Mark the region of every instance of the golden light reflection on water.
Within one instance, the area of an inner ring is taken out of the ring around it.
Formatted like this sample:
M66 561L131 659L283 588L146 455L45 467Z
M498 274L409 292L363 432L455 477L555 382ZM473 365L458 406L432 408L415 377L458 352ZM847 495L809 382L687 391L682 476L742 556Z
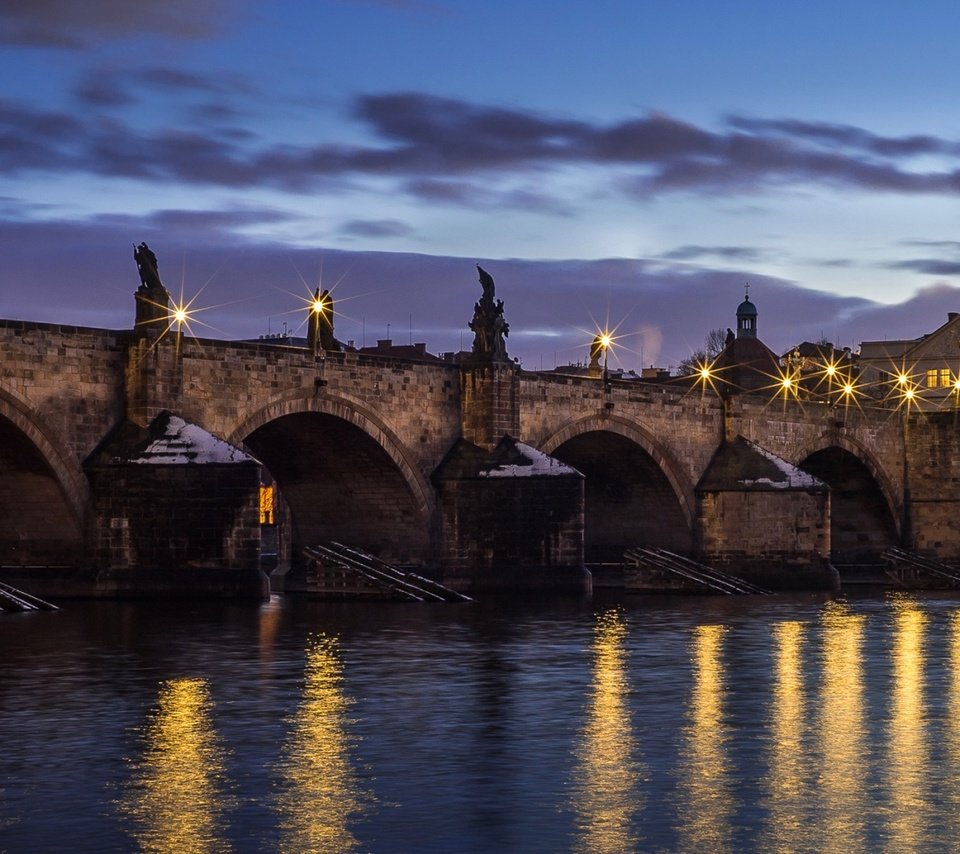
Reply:
M820 826L823 830L823 837L833 850L852 852L865 850L865 816L869 805L864 788L866 775L865 712L862 655L864 631L864 618L850 613L844 603L828 602L823 615L823 661L820 728L822 743L820 759Z
M891 654L893 677L887 763L890 798L890 849L896 851L924 851L924 833L929 817L929 794L925 783L930 760L925 718L925 706L923 689L925 616L916 604L907 599L896 599L894 603L894 622Z
M153 852L199 852L226 850L227 846L218 840L220 819L228 804L220 783L223 776L225 752L218 743L211 721L211 701L206 680L193 678L172 680L161 685L157 711L146 729L146 750L122 808L134 821L136 839L143 850Z
M692 644L693 686L688 713L688 722L684 729L685 747L679 809L682 850L715 852L729 849L731 813L733 809L730 788L728 760L726 754L726 728L723 720L725 687L722 657L722 641L726 630L724 626L705 625L695 628Z
M283 851L344 852L355 850L360 845L350 829L350 823L361 815L367 796L361 790L357 774L351 762L350 751L352 740L348 733L348 701L343 692L343 670L336 638L321 635L311 638L307 651L303 699L293 720L293 729L285 747L280 772L283 781L278 806L283 834Z
M809 760L804 747L806 724L806 703L802 667L804 643L804 625L798 622L786 622L775 625L775 677L771 720L770 765L768 781L768 803L770 812L767 850L788 852L802 850L808 836L807 811L810 795L808 772Z
M960 610L951 616L949 627L949 669L950 677L947 702L948 720L946 733L948 754L951 766L955 769L960 769ZM952 822L949 827L955 838L960 838L960 771L946 776L950 784L950 790L948 794L949 802L952 806Z
M269 600L261 605L259 611L259 649L261 662L270 663L273 659L280 628L282 624L283 609L278 598L274 593Z
M602 853L635 850L639 840L633 828L633 818L642 810L643 802L639 789L640 773L633 756L636 746L632 733L627 694L629 689L625 645L628 630L620 611L609 611L597 617L593 641L594 664L592 694L585 727L578 745L573 802L578 831L577 850Z

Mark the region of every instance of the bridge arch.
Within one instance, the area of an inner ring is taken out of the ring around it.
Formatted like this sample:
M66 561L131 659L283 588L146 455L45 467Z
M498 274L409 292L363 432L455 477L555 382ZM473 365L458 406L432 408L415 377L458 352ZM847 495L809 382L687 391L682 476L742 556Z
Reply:
M332 538L369 551L389 560L416 561L428 557L431 523L435 504L432 489L395 433L373 411L347 398L327 394L309 397L299 394L275 399L246 418L227 437L232 444L248 446L275 478L290 510L293 526L291 541L294 548Z
M651 434L633 422L614 416L587 416L566 425L542 442L542 450L581 470L585 476L585 545L588 561L616 560L626 547L651 544L685 552L691 548L695 511L693 485L667 448Z
M5 520L5 530L0 533L0 563L13 564L74 563L84 547L84 535L90 500L88 482L74 454L61 444L56 433L34 409L15 392L0 387L0 518Z
M825 434L801 448L794 457L796 465L827 482L832 488L831 513L831 537L834 556L842 560L845 555L876 553L888 546L898 544L901 536L902 504L880 462L870 449L853 437Z

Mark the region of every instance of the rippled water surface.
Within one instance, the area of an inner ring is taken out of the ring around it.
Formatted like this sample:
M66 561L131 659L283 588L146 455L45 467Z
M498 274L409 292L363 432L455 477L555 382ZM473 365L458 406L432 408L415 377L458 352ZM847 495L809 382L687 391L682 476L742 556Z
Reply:
M607 597L534 603L505 600L460 605L334 604L276 598L268 604L66 602L61 612L0 616L0 851L331 851L413 852L574 851L952 851L960 837L960 598L900 595L833 600L817 596L713 598Z

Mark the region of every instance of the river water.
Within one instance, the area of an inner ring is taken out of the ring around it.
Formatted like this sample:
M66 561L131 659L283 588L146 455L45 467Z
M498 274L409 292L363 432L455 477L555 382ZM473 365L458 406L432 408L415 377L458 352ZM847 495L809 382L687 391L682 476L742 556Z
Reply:
M591 852L656 851L952 851L960 838L960 595L880 595L843 599L815 595L709 598L603 596L535 602L499 600L457 605L335 604L276 597L266 604L66 602L60 612L0 616L0 852L70 851Z

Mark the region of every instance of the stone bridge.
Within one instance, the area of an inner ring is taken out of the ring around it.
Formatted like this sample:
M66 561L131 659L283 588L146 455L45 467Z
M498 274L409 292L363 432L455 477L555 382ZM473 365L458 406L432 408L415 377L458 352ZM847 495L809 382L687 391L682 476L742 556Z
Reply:
M522 371L510 361L452 363L278 345L204 340L173 332L117 331L7 320L0 326L0 566L85 565L119 571L175 563L225 568L259 562L261 478L274 479L284 500L278 514L287 555L296 556L301 545L337 539L388 559L434 567L469 588L479 565L510 573L527 566L533 574L618 559L632 545L658 546L723 562L774 560L784 564L877 553L896 543L945 559L960 558L958 443L954 413L906 413L880 404L836 406L674 385ZM234 480L225 479L226 465L146 466L130 450L143 447L155 418L166 411L255 457ZM536 460L533 450L549 457L566 477L493 478ZM504 434L523 444L504 450ZM799 481L793 466L814 477ZM233 508L216 515L210 505Z

